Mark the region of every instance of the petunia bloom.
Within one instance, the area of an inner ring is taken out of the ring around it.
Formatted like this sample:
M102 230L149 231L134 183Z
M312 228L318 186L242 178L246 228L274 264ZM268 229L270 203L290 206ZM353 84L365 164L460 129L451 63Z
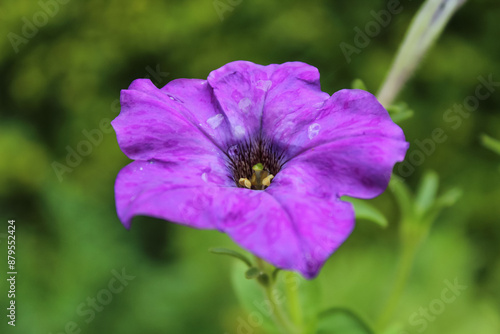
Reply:
M343 89L331 95L321 92L318 69L307 64L296 62L264 66L245 61L235 61L209 73L208 79L176 79L159 89L147 79L136 79L128 89L121 92L121 114L112 122L121 149L133 162L120 171L115 186L117 212L124 225L129 229L133 216L146 215L201 229L216 229L227 234L242 247L280 268L298 271L308 278L315 277L326 260L348 237L354 226L354 212L351 204L339 199L344 195L366 199L378 196L386 189L395 163L403 160L408 146L402 130L391 119L388 113L372 94L362 90Z

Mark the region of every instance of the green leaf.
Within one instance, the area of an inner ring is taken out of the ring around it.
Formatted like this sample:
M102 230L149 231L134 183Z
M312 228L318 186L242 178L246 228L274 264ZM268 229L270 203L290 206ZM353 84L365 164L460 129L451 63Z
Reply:
M355 212L356 219L365 219L373 222L384 228L388 226L388 222L386 218L379 210L369 203L367 201L353 198L346 197L342 197L342 201L343 200L347 201L353 204Z
M244 262L248 267L252 267L252 265L250 261L247 257L240 253L229 249L223 248L211 248L210 247L209 252L220 255L225 255L233 257L238 259Z
M432 171L427 171L422 178L419 185L416 195L415 202L415 206L418 213L422 214L431 208L435 201L439 183L439 178L436 172Z
M411 118L414 114L413 110L410 109L407 104L403 102L399 102L399 103L394 104L387 108L387 110L389 113L392 119L395 123L399 123L406 119Z
M393 193L396 200L401 211L401 215L404 219L404 217L408 217L413 215L413 197L410 190L406 184L405 184L403 179L393 174L389 183L389 187Z
M482 134L481 137L481 141L482 145L489 149L498 154L500 154L500 141L489 136L485 134Z
M454 205L458 199L462 196L463 192L460 188L452 188L446 192L437 199L435 203L437 207L441 208Z
M394 114L397 114L402 112L407 109L407 104L403 102L398 102L400 103L396 103L386 108L390 115Z
M410 118L413 117L414 113L413 110L406 110L406 111L399 113L390 115L392 120L394 122L398 124L405 120Z
M350 310L343 308L332 308L320 314L316 334L374 334L374 332L367 323L356 314Z
M451 206L455 204L458 199L462 196L462 190L458 188L454 188L449 190L442 195L436 200L431 208L427 210L427 211L422 219L425 224L431 224L436 218L439 214L443 208Z
M364 83L361 79L356 79L352 81L351 85L352 89L359 89L367 91L366 85Z

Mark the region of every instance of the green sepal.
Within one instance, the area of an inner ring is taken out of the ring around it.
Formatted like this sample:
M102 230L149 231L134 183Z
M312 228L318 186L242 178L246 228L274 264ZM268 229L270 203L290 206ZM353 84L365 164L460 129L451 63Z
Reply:
M265 273L260 273L257 277L258 282L262 285L265 286L269 286L271 282L269 277L270 276Z
M261 272L258 268L254 267L250 267L245 273L245 277L248 279L253 279L258 277L261 273Z

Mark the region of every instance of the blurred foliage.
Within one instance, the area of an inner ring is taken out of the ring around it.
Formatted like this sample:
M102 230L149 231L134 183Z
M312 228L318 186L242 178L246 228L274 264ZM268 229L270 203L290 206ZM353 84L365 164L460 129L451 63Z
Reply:
M64 4L49 0L41 3L57 5L33 36L15 50L7 37L12 33L21 36L27 21L43 20L43 10L39 2L23 0L0 3L0 108L0 254L6 254L6 220L17 219L17 326L13 332L4 319L0 324L1 333L35 334L63 333L68 323L75 322L82 333L237 333L238 320L249 316L240 307L230 285L230 259L215 256L206 251L213 246L237 248L226 236L214 231L199 231L149 218L136 218L130 232L123 228L115 214L113 188L115 175L129 161L119 150L114 134L103 131L102 120L112 119L119 113L118 93L138 77L150 77L158 87L173 79L185 77L206 78L209 72L232 60L243 59L265 64L297 60L319 67L323 90L330 93L349 86L358 77L372 93L378 89L408 25L421 1L402 1L403 10L348 63L338 45L342 42L354 44L355 30L374 20L371 12L386 8L386 1L333 2L269 1L221 1L230 7L221 20L212 0L174 1L68 1ZM444 190L458 187L464 192L457 205L443 211L418 253L408 286L395 315L394 332L416 333L419 327L411 325L410 316L440 296L446 281L457 281L469 287L426 327L425 333L500 333L500 233L499 218L500 184L497 155L480 144L481 132L500 139L499 87L454 129L443 117L446 110L474 95L479 76L500 81L500 47L498 42L500 7L494 0L469 1L452 20L398 100L406 102L415 115L401 122L413 150L420 150L415 141L432 137L433 129L442 128L447 138L403 179L410 188L416 188L425 168L437 171ZM322 309L344 307L358 311L363 318L375 319L392 283L398 251L397 206L389 192L369 202L381 210L390 223L385 230L373 224L359 224L350 238L329 260L317 280L323 291ZM123 271L135 278L88 322L78 311L79 306L108 287L114 271ZM58 177L52 162L67 165L68 150L77 150L87 138L84 132L98 129L103 140L91 146L89 153ZM7 291L6 280L0 279L0 295ZM6 268L6 256L0 255L0 268ZM0 308L6 310L7 298L1 297ZM251 328L256 333L262 333L262 328Z

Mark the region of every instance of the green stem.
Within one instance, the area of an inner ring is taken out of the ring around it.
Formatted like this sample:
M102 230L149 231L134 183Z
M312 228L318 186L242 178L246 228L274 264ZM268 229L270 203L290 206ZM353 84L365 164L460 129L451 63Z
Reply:
M403 86L412 74L426 53L435 41L448 21L455 12L467 0L427 0L422 6L412 21L409 28L393 62L389 72L377 95L380 101L385 107L389 107Z
M288 318L280 303L276 299L274 291L275 284L276 280L274 279L272 274L267 273L266 262L259 257L255 256L257 267L262 273L268 274L270 278L267 284L261 284L263 287L267 298L271 305L272 309L271 316L274 322L280 331L284 334L299 334L301 333Z
M273 310L272 315L273 320L279 329L283 334L299 334L300 332L295 327L287 318L283 310L278 302L277 302L273 292L273 288L272 285L267 285L269 286L264 287L267 298L271 304Z
M376 328L379 330L383 330L391 319L400 301L408 279L409 278L418 246L419 242L410 242L407 239L402 246L403 247L399 263L393 288L380 316L376 324Z
M298 328L302 328L304 324L303 321L303 316L298 293L298 288L293 278L294 273L290 272L284 272L287 277L285 281L285 286L287 299L289 306L291 318L294 323Z

